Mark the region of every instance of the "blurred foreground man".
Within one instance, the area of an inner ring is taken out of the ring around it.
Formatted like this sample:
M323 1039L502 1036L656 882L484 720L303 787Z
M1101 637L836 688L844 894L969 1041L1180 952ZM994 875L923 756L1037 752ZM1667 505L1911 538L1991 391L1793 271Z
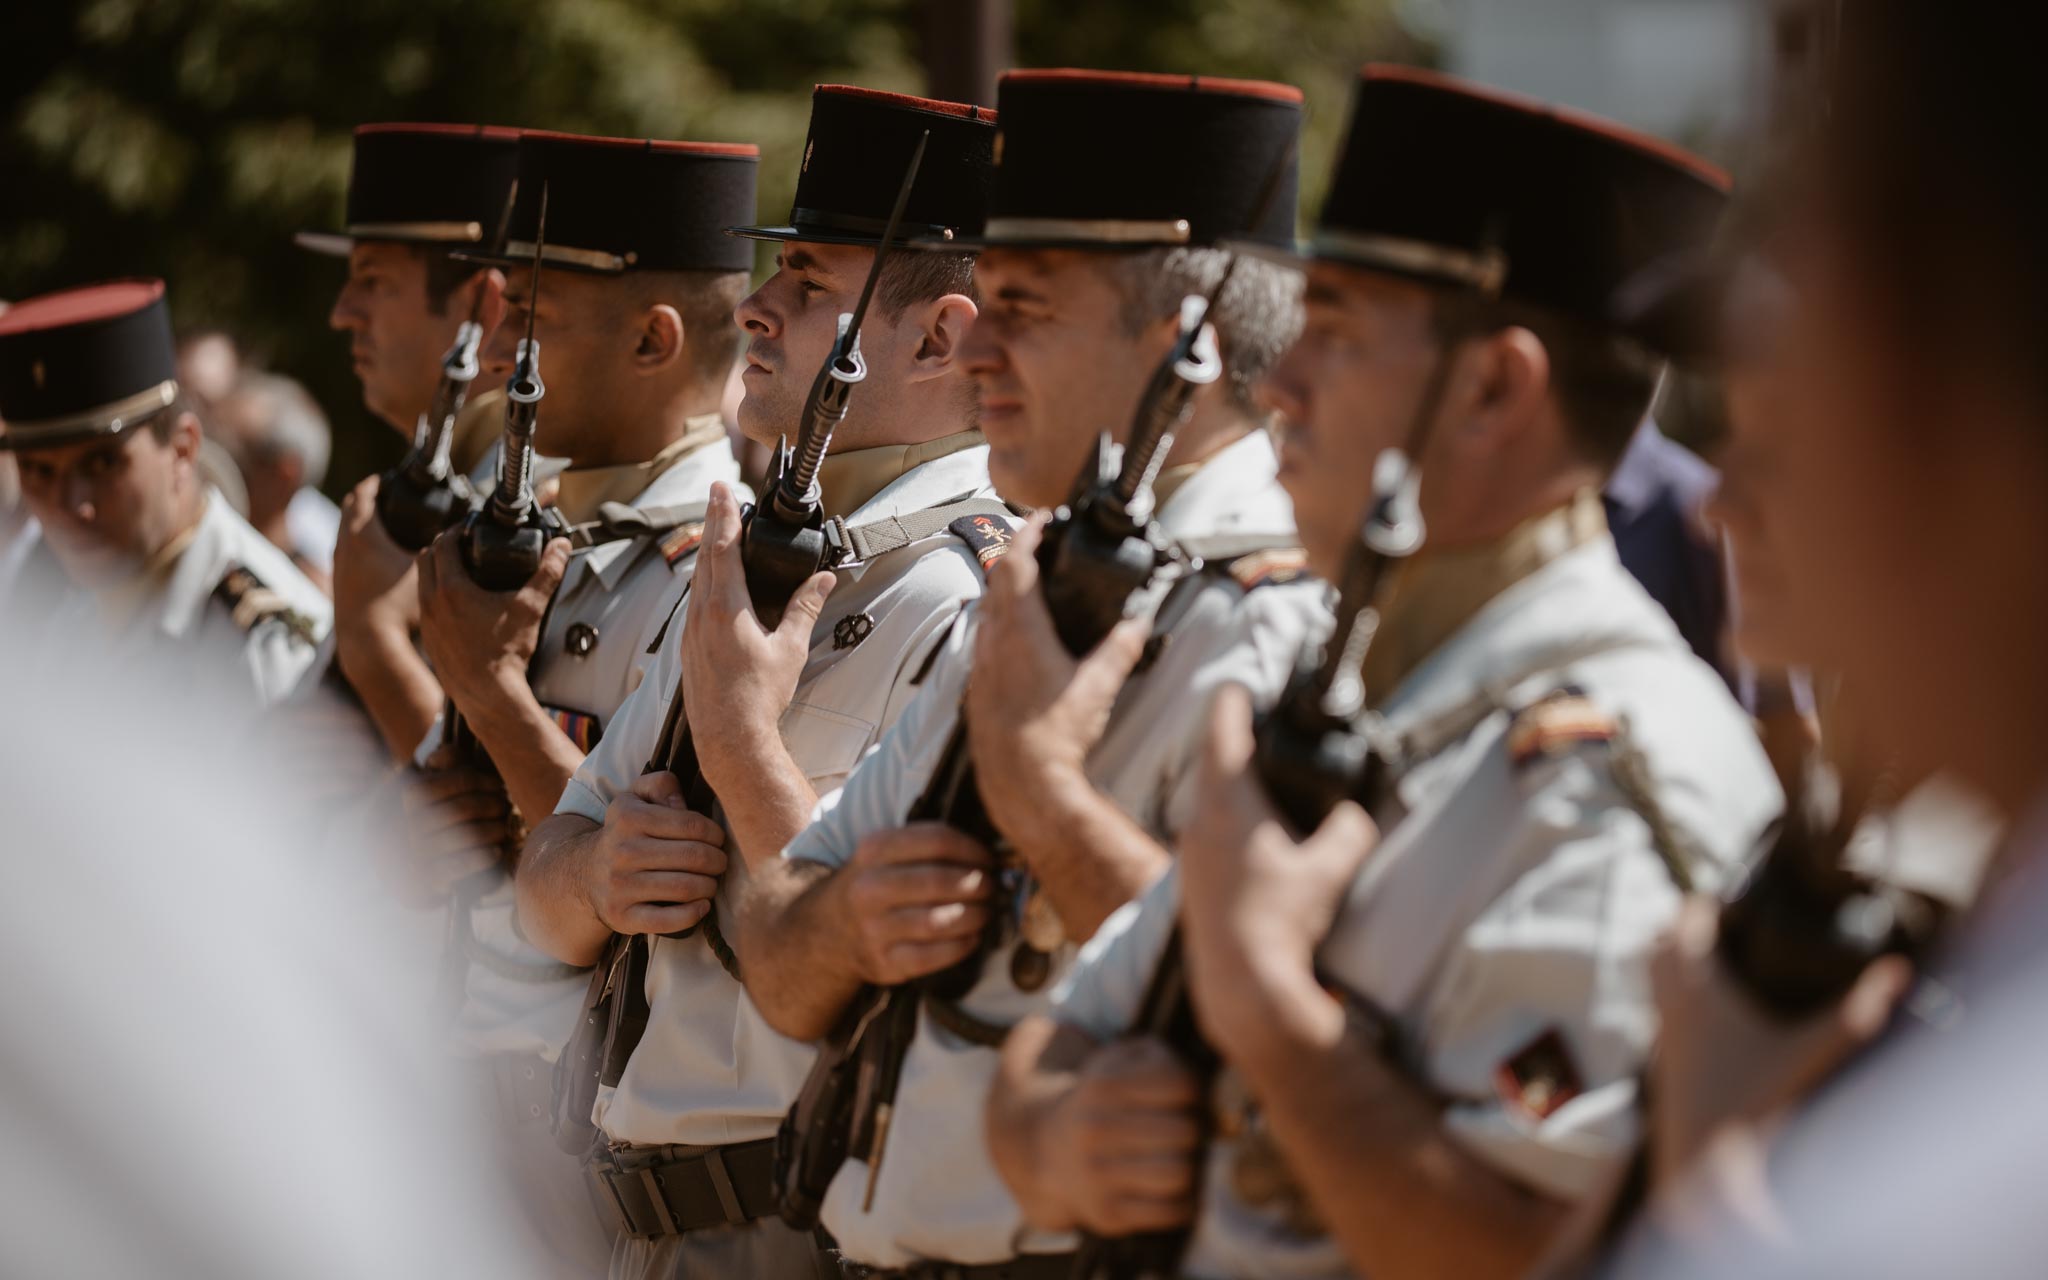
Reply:
M269 703L287 694L309 666L330 622L326 598L284 556L208 488L197 471L200 425L180 400L164 286L159 280L132 280L91 286L24 301L0 316L0 447L15 455L23 499L67 583L55 601L12 600L10 621L27 625L45 659L80 645L117 658L153 649L179 649L196 655L199 674Z
M1605 305L1617 280L1652 259L1706 241L1722 203L1722 177L1689 155L1617 128L1423 72L1368 67L1317 235L1305 252L1307 328L1268 382L1282 421L1282 471L1314 569L1340 582L1364 560L1359 531L1399 455L1413 453L1428 541L1380 581L1380 629L1363 659L1363 695L1384 785L1339 806L1305 844L1278 818L1254 769L1251 707L1233 690L1212 719L1199 807L1171 874L1099 934L1054 1013L1013 1035L990 1110L999 1155L1036 1222L1118 1235L1195 1224L1183 1271L1193 1276L1520 1276L1542 1253L1566 1210L1629 1156L1639 1131L1637 1084L1654 1032L1645 954L1687 887L1724 883L1777 811L1778 789L1742 713L1618 560L1597 495L1655 389L1660 334L1615 325ZM1177 919L1196 1020L1224 1063L1214 1084L1131 1030Z
M462 323L475 318L488 338L503 314L502 277L483 263L457 261L451 253L488 246L504 220L518 161L516 130L470 125L368 124L356 129L344 231L298 233L296 242L312 252L347 258L348 274L329 315L330 326L346 334L366 408L410 441L432 404L444 360ZM369 477L347 497L334 554L335 660L395 760L408 760L441 707L443 692L413 645L419 622L412 557L381 528L376 509L378 477ZM501 390L477 386L457 424L450 458L455 471L487 486L495 469L487 461L504 413Z
M824 514L845 553L799 589L776 628L766 630L752 608L739 551L739 496L729 484L715 491L690 589L653 647L652 669L529 842L518 872L522 927L553 955L580 965L607 957L592 1007L559 1082L562 1140L587 1150L594 1194L617 1216L611 1275L620 1279L710 1276L829 1276L836 1273L814 1236L776 1221L770 1145L812 1054L769 1028L746 997L725 932L733 895L788 839L900 713L939 636L981 587L982 525L1006 514L989 492L986 456L958 352L976 312L967 254L895 252L885 263L859 338L867 368L818 475ZM777 242L777 269L734 313L747 340L741 427L756 442L795 439L807 394L873 267L880 238L920 135L931 136L904 214L905 227L946 237L981 220L995 130L988 110L843 86L819 86L789 224L733 227L734 235ZM686 712L702 776L684 781L664 768L672 731Z
M1663 1276L2034 1275L2048 1243L2033 1187L2048 1124L2037 1081L2048 1032L2041 991L2048 980L2048 668L2039 657L2048 643L2048 394L2038 350L2048 327L2048 266L2036 228L2048 214L2048 185L2032 157L2044 141L2023 10L1983 1L1932 7L1903 0L1863 0L1841 6L1826 116L1794 168L1800 179L1762 244L1790 299L1775 354L1784 425L1771 461L1744 474L1749 500L1771 511L1784 576L1799 587L1848 688L1883 691L1866 707L1869 742L1911 774L1940 768L1986 795L2013 826L1978 895L1909 989L1899 956L1879 956L1837 1003L1796 1019L1728 1018L1715 1030L1749 1037L1743 1068L1751 1094L1798 1104L1760 1112L1722 1145L1743 1150L1747 1177L1730 1179L1727 1165L1666 1197L1652 1225L1668 1232L1618 1273ZM1705 997L1734 1010L1746 1000L1707 955L1683 968ZM1947 1007L1938 1021L1914 1016L1933 997ZM1888 1027L1885 1002L1904 994Z
M1099 438L1127 442L1156 373L1182 336L1186 299L1202 299L1231 272L1197 344L1213 378L1191 389L1190 407L1138 519L1156 514L1160 546L1172 545L1182 576L1156 575L1108 637L1079 662L1064 646L1041 596L1034 525L991 573L988 593L944 639L900 721L751 887L742 952L752 993L775 1026L800 1038L822 1038L884 987L891 1008L856 1040L857 1078L895 1081L894 1097L867 1088L843 1122L792 1131L795 1141L821 1153L844 1141L844 1162L811 1155L817 1181L805 1189L854 1274L981 1278L1066 1276L1072 1238L1028 1225L992 1165L978 1116L1005 1028L1044 1003L1077 946L1167 863L1163 842L1189 811L1196 735L1210 695L1226 681L1274 695L1318 594L1275 571L1298 563L1291 515L1251 388L1300 325L1292 273L1218 249L1227 236L1285 245L1292 230L1301 95L1291 85L1093 71L1020 71L1000 82L1003 146L975 275L986 304L960 355L979 389L992 478L1010 500L1050 509L1093 475ZM928 788L943 789L969 740L979 793L1002 849L934 821L911 821ZM961 964L938 988L910 986Z
M448 983L458 991L455 1039L495 1112L535 1220L559 1263L582 1275L602 1269L609 1244L583 1183L580 1161L556 1148L550 1130L552 1065L572 1030L587 977L535 949L516 918L510 853L518 851L518 815L546 815L650 665L650 641L690 577L711 486L739 479L717 407L740 342L729 315L746 288L750 252L722 229L753 214L758 153L751 144L644 141L529 132L520 140L519 194L505 251L507 319L481 355L486 378L511 378L530 329L540 384L534 447L567 461L553 508L570 536L551 540L530 580L513 591L490 590L472 579L465 525L448 531L418 557L422 642L464 726L458 741L445 714L421 746L428 772L407 784L411 862L400 874L420 896L448 902Z

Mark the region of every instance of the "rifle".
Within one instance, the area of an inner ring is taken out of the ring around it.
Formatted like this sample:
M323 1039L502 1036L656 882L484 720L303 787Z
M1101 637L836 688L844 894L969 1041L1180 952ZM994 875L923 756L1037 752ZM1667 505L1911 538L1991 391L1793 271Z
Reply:
M506 388L507 403L498 482L487 502L468 511L459 533L463 563L472 580L489 591L512 592L525 584L538 569L550 540L567 534L567 528L557 513L538 504L532 480L537 415L546 390L540 373L539 344L533 335L540 288L549 190L543 185L532 258L526 332L517 346L515 366ZM488 759L451 698L446 706L444 740L468 756Z
M1299 835L1311 832L1346 798L1367 804L1383 784L1384 765L1367 724L1363 663L1379 625L1378 600L1391 567L1420 550L1427 536L1419 505L1419 475L1412 460L1422 456L1449 383L1458 337L1469 323L1468 303L1485 292L1475 285L1469 296L1447 300L1451 320L1402 447L1383 452L1375 463L1372 502L1339 582L1335 631L1322 645L1306 647L1280 700L1256 723L1253 768L1275 809ZM1176 922L1145 992L1131 1033L1163 1040L1202 1082L1204 1096L1221 1068L1220 1056L1201 1036L1188 993L1181 930ZM1191 1226L1119 1237L1084 1235L1072 1275L1075 1280L1176 1277L1193 1231Z
M930 136L927 130L917 142L854 311L839 315L834 342L807 395L796 444L780 439L765 498L743 510L740 551L751 606L766 629L779 625L793 592L812 576L842 557L826 530L818 474L835 430L850 410L853 389L869 372L859 346L862 325L898 233ZM652 947L647 935L612 935L598 963L579 1026L557 1064L553 1121L559 1146L575 1154L586 1154L596 1136L590 1117L600 1087L617 1084L644 1031L648 1015L643 985ZM671 772L680 780L688 807L709 815L717 799L703 777L679 683L642 774ZM737 958L721 932L714 907L694 926L663 936L686 939L701 927L707 944L729 974L738 978Z
M484 296L480 288L468 317L458 328L453 344L443 358L440 377L430 406L418 419L411 445L401 461L381 476L376 501L377 515L388 536L404 550L416 553L429 545L440 532L462 520L473 508L476 497L466 477L453 473L450 454L455 424L466 402L471 385L480 372L479 351L483 337L480 319ZM503 253L516 184L507 199L494 242L494 252Z
M1070 498L1046 527L1039 548L1040 590L1063 645L1076 657L1086 656L1124 617L1133 599L1169 568L1186 566L1156 525L1152 485L1177 433L1192 413L1194 393L1220 378L1223 368L1216 332L1207 315L1236 273L1240 255L1232 253L1211 290L1182 300L1178 337L1149 380L1120 460L1106 430L1077 479ZM974 953L946 969L896 988L867 988L857 994L826 1041L797 1101L778 1130L775 1166L783 1219L800 1230L815 1226L827 1190L850 1152L861 1151L868 1165L867 1200L872 1201L892 1119L896 1090L917 1024L917 1011L924 1001L957 1002L980 978L988 957L1005 941L1001 919L1027 889L1025 869L1012 865L1003 869L989 923ZM969 835L1002 857L1007 844L988 816L976 779L963 710L924 792L907 813L906 822L939 821ZM1013 975L1026 990L1043 983L1051 971L1051 954L1024 940L1013 955ZM1250 225L1258 226L1278 193L1295 154L1291 145L1267 178ZM1000 1035L957 1009L951 1019L964 1035Z

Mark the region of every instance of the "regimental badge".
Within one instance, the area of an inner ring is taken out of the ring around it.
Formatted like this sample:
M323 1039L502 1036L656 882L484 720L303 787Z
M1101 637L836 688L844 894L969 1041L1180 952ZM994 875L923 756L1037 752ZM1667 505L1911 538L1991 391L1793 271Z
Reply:
M1620 730L1615 718L1599 708L1578 687L1566 685L1515 713L1506 736L1507 749L1514 768L1521 769L1539 760L1557 757L1584 743L1612 741Z
M833 646L835 651L850 649L858 645L872 634L876 622L868 613L857 613L842 618L835 623L833 630Z
M31 374L33 382L38 391L45 389L47 372L44 360L38 359L31 364Z
M949 530L964 541L974 553L984 571L990 569L1007 551L1013 539L1012 530L1001 520L989 515L960 516L949 524Z
M666 563L673 566L685 557L696 551L702 540L704 532L704 523L700 521L680 525L663 538L660 545Z
M1495 1069L1494 1080L1497 1091L1509 1106L1536 1120L1546 1119L1583 1092L1583 1081L1560 1031L1551 1027Z

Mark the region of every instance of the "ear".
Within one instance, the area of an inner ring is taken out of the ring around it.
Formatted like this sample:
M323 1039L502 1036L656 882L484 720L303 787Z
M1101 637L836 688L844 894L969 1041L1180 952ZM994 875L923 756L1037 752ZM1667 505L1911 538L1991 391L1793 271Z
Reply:
M1547 350L1532 330L1510 325L1462 345L1447 393L1445 427L1454 435L1453 446L1460 452L1497 453L1507 442L1540 420L1549 395L1551 365Z
M166 443L178 460L188 463L196 463L203 437L201 425L196 415L188 411L179 414L172 427Z
M979 314L974 300L959 294L949 294L939 298L928 300L909 310L904 319L905 325L915 325L917 340L912 356L911 381L920 381L941 377L953 369L963 339Z
M502 271L496 268L488 268L476 274L468 288L472 291L466 300L466 308L473 307L486 340L497 330L508 309L504 299L506 279Z
M682 318L675 307L665 302L647 306L641 314L635 340L633 362L635 369L645 375L670 368L683 358L687 336Z

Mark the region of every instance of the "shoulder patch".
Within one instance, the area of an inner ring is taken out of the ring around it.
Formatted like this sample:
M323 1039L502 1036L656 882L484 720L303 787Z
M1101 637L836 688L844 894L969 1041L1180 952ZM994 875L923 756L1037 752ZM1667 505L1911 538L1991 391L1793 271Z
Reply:
M1579 688L1568 686L1539 699L1515 713L1505 738L1511 763L1517 770L1542 759L1557 757L1583 743L1612 741L1620 730L1615 718L1599 708Z
M1494 1084L1502 1100L1511 1108L1538 1120L1545 1120L1583 1092L1584 1083L1561 1032L1555 1027L1546 1030L1496 1067Z
M245 632L251 631L266 622L277 621L306 643L313 644L318 642L317 630L310 618L293 608L285 598L269 588L250 570L240 564L231 564L213 592L213 598L227 608L237 628Z
M1265 585L1279 585L1295 581L1308 575L1305 552L1297 547L1281 547L1252 552L1226 561L1223 568L1243 589L1249 590Z
M705 524L702 520L679 525L660 540L661 552L667 564L672 567L684 558L694 553L703 540Z
M1012 529L997 517L985 514L958 517L948 525L949 531L962 540L973 552L984 571L990 569L1007 551L1013 539Z

